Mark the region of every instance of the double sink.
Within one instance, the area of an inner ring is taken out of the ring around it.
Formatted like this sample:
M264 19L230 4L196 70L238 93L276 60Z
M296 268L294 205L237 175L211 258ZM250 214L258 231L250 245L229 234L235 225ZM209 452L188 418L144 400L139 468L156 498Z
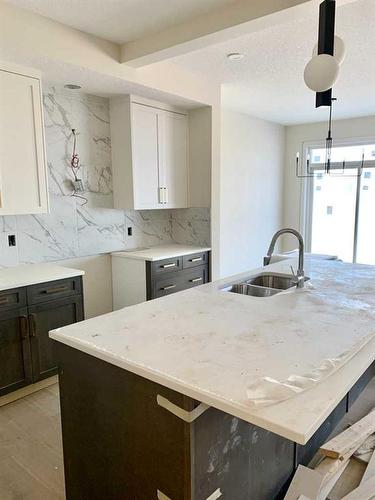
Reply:
M295 276L283 274L261 273L241 282L233 284L224 288L224 291L257 297L270 297L283 291L297 286L297 280ZM309 277L304 277L304 281L308 281Z

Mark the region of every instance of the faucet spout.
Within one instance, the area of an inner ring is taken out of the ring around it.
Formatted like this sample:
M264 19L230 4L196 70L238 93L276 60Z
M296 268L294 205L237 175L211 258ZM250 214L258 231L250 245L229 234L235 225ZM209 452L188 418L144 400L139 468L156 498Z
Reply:
M264 266L269 265L275 248L276 243L279 237L284 234L291 234L295 236L298 240L299 246L299 254L297 276L297 288L303 288L305 279L304 278L304 241L302 236L297 230L290 228L285 228L276 232L272 238L267 254L264 258Z

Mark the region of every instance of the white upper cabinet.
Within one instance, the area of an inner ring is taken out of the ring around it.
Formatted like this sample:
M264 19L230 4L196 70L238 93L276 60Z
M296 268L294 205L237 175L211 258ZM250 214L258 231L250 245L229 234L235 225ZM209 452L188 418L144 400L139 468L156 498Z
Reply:
M188 120L185 114L166 110L146 104L131 101L130 96L111 99L111 130L114 202L116 208L140 209L186 208L188 204Z
M132 114L131 128L132 144L132 159L134 202L134 208L147 209L158 207L159 203L159 146L158 142L159 128L159 115L158 111L150 107L133 104L131 112Z
M161 156L160 162L162 166L161 171L161 183L164 188L164 201L166 208L184 208L188 206L188 179L187 158L188 152L187 148L188 126L187 116L169 112L163 112L160 118Z
M25 214L43 213L48 212L48 200L42 104L40 76L32 70L28 70L0 62L0 215Z

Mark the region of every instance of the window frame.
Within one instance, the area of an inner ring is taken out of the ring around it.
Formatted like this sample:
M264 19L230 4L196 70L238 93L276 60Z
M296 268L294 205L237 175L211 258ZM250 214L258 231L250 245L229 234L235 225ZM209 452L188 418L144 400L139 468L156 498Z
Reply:
M300 199L301 231L304 238L306 251L311 253L313 196L314 196L312 177L304 177L301 184ZM373 144L375 147L375 136L369 136L367 137L359 137L343 138L334 140L333 148L338 147L345 147L367 145ZM358 221L360 201L360 189L362 176L358 176L357 182L356 205L354 239L353 262L356 262L358 235ZM311 149L318 149L325 148L325 140L306 141L302 142L302 161L305 166L308 154ZM370 160L365 161L363 168L375 168L375 158L374 161ZM346 162L347 168L357 168L359 172L358 162L351 162ZM339 169L341 168L339 163L332 163L332 169ZM324 169L324 163L319 163L320 168L314 166L314 170L320 170ZM354 165L349 167L351 163Z

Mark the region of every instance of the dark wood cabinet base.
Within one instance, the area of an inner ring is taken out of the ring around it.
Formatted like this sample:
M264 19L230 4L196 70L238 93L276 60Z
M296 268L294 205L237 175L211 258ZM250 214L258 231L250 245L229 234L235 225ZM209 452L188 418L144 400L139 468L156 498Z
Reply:
M200 404L178 393L60 343L56 343L60 366L60 391L67 500L156 500L158 491L171 500L206 500L218 489L223 500L272 500L282 498L298 463L307 463L348 409L347 395L307 444L302 446L211 407L192 423L188 423L168 411L157 403L158 394L189 412ZM374 369L374 364L355 386L356 394L365 384Z
M57 363L54 351L54 344L49 338L49 331L61 327L83 320L83 306L82 277L77 277L65 279L0 292L0 397L30 384L52 376L57 373Z

